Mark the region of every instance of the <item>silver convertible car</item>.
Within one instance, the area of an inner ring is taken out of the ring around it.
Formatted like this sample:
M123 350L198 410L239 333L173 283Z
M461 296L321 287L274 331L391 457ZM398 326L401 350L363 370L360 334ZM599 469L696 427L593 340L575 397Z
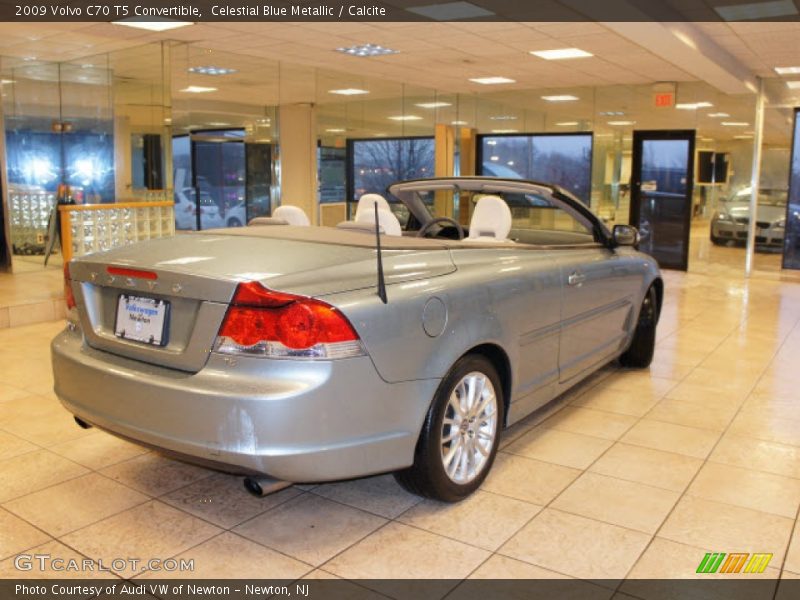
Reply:
M525 181L484 178L449 178L399 182L388 189L392 203L377 195L362 196L354 220L335 227L294 226L275 218L242 228L193 233L124 247L75 259L65 268L68 327L51 342L56 394L82 426L94 425L129 440L202 464L251 476L250 483L265 475L284 482L320 482L391 472L411 492L446 501L463 499L481 484L493 464L502 431L614 359L631 368L650 365L664 286L655 260L635 250L636 229L618 224L611 232L580 202L556 186ZM457 207L463 223L441 216L449 207Z

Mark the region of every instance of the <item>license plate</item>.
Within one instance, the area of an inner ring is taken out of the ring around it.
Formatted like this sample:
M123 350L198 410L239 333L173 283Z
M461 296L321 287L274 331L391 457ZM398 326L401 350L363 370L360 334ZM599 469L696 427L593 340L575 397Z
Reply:
M120 338L137 341L156 346L162 346L166 344L166 338L165 334L169 311L169 302L146 297L132 296L125 294L120 294L118 303L115 327L115 335Z

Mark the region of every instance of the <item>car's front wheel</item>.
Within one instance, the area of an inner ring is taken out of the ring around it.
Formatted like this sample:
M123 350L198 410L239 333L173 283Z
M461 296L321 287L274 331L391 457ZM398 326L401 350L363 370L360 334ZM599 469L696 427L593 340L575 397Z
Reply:
M656 338L656 329L659 312L657 295L655 288L651 286L644 297L633 338L629 347L619 358L621 365L626 367L645 368L651 364L654 353Z
M497 371L489 360L481 355L467 355L458 361L441 383L427 414L415 452L414 465L395 474L397 481L412 493L447 502L456 502L468 496L479 487L486 477L495 459L503 422L503 391Z

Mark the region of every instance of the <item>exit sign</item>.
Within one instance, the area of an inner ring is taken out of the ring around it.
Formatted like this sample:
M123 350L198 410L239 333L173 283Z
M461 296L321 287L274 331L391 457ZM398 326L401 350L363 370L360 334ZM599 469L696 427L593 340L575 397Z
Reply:
M675 103L675 96L674 92L655 92L654 95L654 104L656 108L669 108L674 107Z

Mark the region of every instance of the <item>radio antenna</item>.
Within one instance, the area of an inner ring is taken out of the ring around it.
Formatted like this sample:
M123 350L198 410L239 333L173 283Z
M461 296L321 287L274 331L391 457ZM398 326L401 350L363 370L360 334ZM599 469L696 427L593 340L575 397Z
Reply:
M384 304L388 304L382 257L381 239L380 230L379 213L378 204L376 201L374 204L375 225L376 237L377 259L378 279L378 296Z

